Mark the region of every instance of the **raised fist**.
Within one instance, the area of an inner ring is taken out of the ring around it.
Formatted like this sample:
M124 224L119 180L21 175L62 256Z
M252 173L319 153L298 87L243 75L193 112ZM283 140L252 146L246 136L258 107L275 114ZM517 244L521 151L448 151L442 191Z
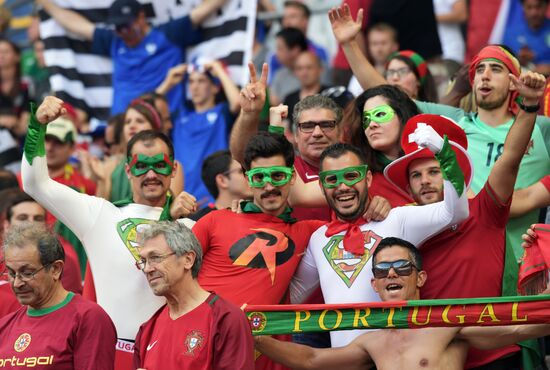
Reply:
M42 124L47 124L53 121L62 115L66 114L66 110L64 107L64 102L60 99L56 97L52 96L47 96L43 101L38 108L36 112L36 117L38 121Z

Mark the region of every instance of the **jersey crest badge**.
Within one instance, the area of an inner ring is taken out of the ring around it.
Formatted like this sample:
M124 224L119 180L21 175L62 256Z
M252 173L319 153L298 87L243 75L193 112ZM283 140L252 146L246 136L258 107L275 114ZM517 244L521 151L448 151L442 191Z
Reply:
M186 350L185 355L191 356L195 356L195 351L199 351L202 346L203 346L204 338L203 334L200 331L196 330L192 330L187 336L185 342Z
M138 235L141 229L153 221L154 220L150 220L138 218L128 218L117 223L116 228L117 232L125 245L132 255L137 262L140 258L137 248L139 245L138 239Z
M17 352L21 352L23 351L29 346L31 342L31 338L30 334L26 333L22 333L16 340L14 344L14 350Z
M263 331L266 325L267 321L266 315L261 312L252 312L248 314L248 318L251 329L254 333L259 333Z
M250 268L267 268L273 285L275 280L276 267L285 263L294 255L295 245L293 241L288 236L281 232L265 228L259 228L257 229L252 229L253 233L242 238L232 245L229 251L229 258L233 261L233 265L242 266Z
M368 231L363 231L365 252L362 256L358 256L345 250L343 246L343 235L337 235L332 237L328 242L323 249L323 253L332 268L345 284L348 288L352 286L358 276L361 272L372 255L375 249L383 238L370 230Z
M157 50L157 45L154 43L150 43L146 44L145 48L148 54L151 55L155 54L155 53Z

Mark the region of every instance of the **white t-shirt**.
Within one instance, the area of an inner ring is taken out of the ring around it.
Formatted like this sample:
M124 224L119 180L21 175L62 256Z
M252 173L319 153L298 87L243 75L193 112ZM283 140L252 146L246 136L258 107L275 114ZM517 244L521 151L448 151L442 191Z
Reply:
M443 53L443 58L454 60L461 64L464 63L465 53L465 42L458 23L450 24L452 23L442 23L438 22L438 31ZM433 0L434 10L436 15L451 13L453 5L457 0Z
M344 250L343 243L344 232L329 237L325 236L327 225L323 226L313 233L305 254L291 283L290 290L292 303L302 303L320 284L326 304L374 302L380 301L378 294L371 288L372 268L371 254L384 237L397 237L408 241L417 246L421 245L424 241L448 227L465 219L468 215L467 191L465 190L460 199L450 182L444 181L445 201L423 206L412 206L398 207L391 210L387 218L383 221L366 223L360 226L365 238L365 253L360 257ZM332 347L339 347L347 345L354 339L365 332L364 330L330 331Z

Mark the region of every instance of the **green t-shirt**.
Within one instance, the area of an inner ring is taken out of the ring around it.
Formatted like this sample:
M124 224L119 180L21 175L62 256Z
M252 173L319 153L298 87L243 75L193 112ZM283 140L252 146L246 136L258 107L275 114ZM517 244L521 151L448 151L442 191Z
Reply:
M468 139L468 152L472 159L474 167L474 176L471 187L476 194L482 189L487 180L491 170L495 162L501 154L506 136L513 123L511 120L497 127L488 126L479 120L477 113L467 113L461 109L444 105L416 101L417 106L423 113L438 114L446 116L453 119L464 129ZM536 122L529 147L521 162L515 188L524 188L533 184L546 175L550 173L550 118L542 116L537 116ZM521 246L521 236L531 224L537 222L538 216L538 211L533 211L525 216L509 220L507 231L507 242L511 243L515 253L516 258L520 258L523 253Z
M111 186L110 201L114 202L130 198L132 198L132 191L131 186L125 171L125 161L123 160L116 166L111 176Z

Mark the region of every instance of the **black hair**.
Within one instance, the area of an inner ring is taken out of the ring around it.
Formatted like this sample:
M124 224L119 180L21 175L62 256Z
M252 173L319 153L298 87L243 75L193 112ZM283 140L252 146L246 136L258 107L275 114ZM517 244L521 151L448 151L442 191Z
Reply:
M284 7L291 7L298 8L303 12L305 16L309 19L311 15L311 12L309 8L306 4L301 1L293 0L288 0L284 2Z
M284 157L286 166L289 167L293 166L294 162L294 149L292 145L283 135L264 132L259 132L258 134L252 137L245 148L244 159L244 168L249 171L252 161L258 158L267 158L279 155Z
M308 49L306 38L302 31L296 28L292 27L288 27L280 30L276 35L276 37L280 37L284 42L289 49L293 49L297 47L302 51L304 51Z
M231 154L228 150L221 150L213 153L206 158L204 160L202 164L201 177L202 180L209 192L215 200L219 195L219 190L216 183L216 176L219 174L223 174L229 171L232 159Z
M412 261L419 271L422 269L422 258L420 253L416 247L411 243L403 239L395 237L387 237L382 239L380 243L376 247L372 256L373 266L376 262L376 256L384 249L397 246L407 249Z
M10 195L5 207L6 219L6 220L10 221L12 216L13 216L13 208L19 204L21 203L28 202L38 203L30 196L26 193L22 191L18 192ZM44 214L46 214L46 212L44 209Z
M356 155L359 159L362 165L366 163L366 159L364 155L359 148L347 143L336 143L324 149L320 157L319 164L320 162L320 170L322 170L324 159L327 157L336 159L342 156L347 153L352 153Z
M174 148L171 140L164 133L151 130L146 130L138 133L131 138L127 145L127 151L126 156L131 158L132 149L135 144L140 141L149 142L153 141L157 139L161 140L168 146L169 152L169 156L173 158L174 156Z
M12 172L6 169L0 167L0 191L3 190L13 188L19 188L19 186L16 175Z
M400 133L408 120L420 112L414 101L399 87L390 85L382 85L366 90L355 99L355 104L353 110L348 111L351 128L350 143L364 151L363 152L370 170L376 172L383 172L383 164L379 163L377 159L377 155L378 151L372 148L368 142L363 127L362 116L363 118L363 108L366 101L373 97L380 96L386 99L400 120L401 128ZM404 154L400 149L400 156ZM396 145L400 146L399 141Z

